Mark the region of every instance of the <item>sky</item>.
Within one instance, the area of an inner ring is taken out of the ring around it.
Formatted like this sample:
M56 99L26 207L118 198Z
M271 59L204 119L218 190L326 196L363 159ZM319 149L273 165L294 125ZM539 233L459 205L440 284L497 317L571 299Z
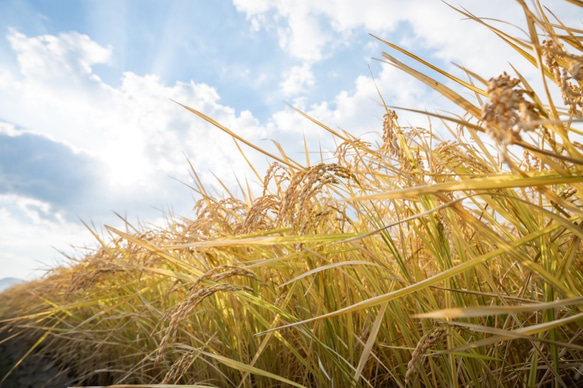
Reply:
M237 195L237 179L257 189L260 185L231 139L171 100L194 107L255 144L275 153L277 141L291 157L304 162L303 145L304 137L312 151L334 149L334 143L325 132L292 110L288 104L299 108L329 126L361 137L381 134L383 109L376 87L388 104L423 110L453 109L444 99L405 74L378 60L389 48L370 34L397 44L463 78L457 63L489 79L524 63L493 34L438 0L321 0L81 0L0 0L0 277L31 279L42 275L44 270L67 262L66 257L81 257L98 244L85 224L101 235L106 235L103 226L124 227L120 215L135 225L164 225L169 216L193 218L194 193L191 164L207 187L216 189L217 195L225 194L217 178ZM451 0L451 6L465 8L478 16L502 19L524 27L522 9L510 0ZM565 23L579 27L583 18L576 8L560 0L544 1ZM245 154L261 174L270 163L265 156L245 148ZM427 118L402 112L400 124L427 126ZM497 24L519 36L524 33L515 27Z

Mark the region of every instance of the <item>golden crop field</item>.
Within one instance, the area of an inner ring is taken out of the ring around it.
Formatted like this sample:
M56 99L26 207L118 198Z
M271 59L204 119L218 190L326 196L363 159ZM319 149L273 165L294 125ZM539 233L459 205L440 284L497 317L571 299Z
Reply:
M581 119L583 115L583 32L580 26L565 26L535 0L534 5L518 0L524 9L524 36L511 36L464 10L458 11L499 36L501 45L510 45L540 73L540 86L531 85L518 67L512 74L478 74L460 67L463 79L440 69L387 40L381 60L430 87L465 111L464 115L418 112L449 133L445 137L433 129L400 125L397 110L388 106L378 140L373 145L297 111L335 137L338 145L333 161L316 158L307 145L304 160L293 160L281 146L279 155L272 155L180 100L193 114L230 134L239 145L249 145L273 160L267 172L255 171L264 186L260 194L241 186L243 196L214 197L198 180L195 185L197 198L194 218L169 217L166 226L157 228L129 225L123 230L107 227L108 236L94 235L102 246L86 256L72 259L70 265L51 270L44 278L11 288L0 296L1 329L5 338L17 337L76 377L70 386L165 387L562 387L583 386L583 147ZM396 56L416 61L415 69Z

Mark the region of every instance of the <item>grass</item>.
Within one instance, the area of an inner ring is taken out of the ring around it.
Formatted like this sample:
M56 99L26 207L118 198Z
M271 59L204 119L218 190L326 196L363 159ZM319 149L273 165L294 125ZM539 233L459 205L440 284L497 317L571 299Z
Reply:
M102 247L37 280L5 291L0 308L4 333L31 342L31 349L52 356L78 377L76 385L264 387L271 386L321 387L440 386L566 387L583 384L583 257L582 250L583 148L579 123L583 114L582 31L562 24L536 0L531 7L519 0L524 9L527 40L510 36L464 10L459 12L490 29L527 59L540 73L542 86L536 91L516 68L514 74L494 75L489 81L462 67L465 81L434 66L388 41L382 60L425 83L462 108L464 116L426 113L450 134L400 126L396 112L387 106L379 144L368 144L347 133L340 133L309 117L338 141L334 162L312 161L307 150L304 163L291 160L280 147L280 155L271 155L200 112L184 107L232 136L234 140L270 156L274 162L264 175L257 174L264 187L259 195L242 186L243 197L210 195L192 171L198 194L194 219L169 218L165 227L147 229L126 224L125 231L108 227L108 236L94 235ZM424 74L394 57L401 55L428 68ZM449 86L428 76L431 71L450 80Z

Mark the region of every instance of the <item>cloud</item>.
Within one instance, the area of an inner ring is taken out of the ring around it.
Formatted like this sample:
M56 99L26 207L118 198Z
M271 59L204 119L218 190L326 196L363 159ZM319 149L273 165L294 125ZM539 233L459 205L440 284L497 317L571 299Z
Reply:
M365 33L372 33L395 43L401 43L410 48L431 50L433 57L442 59L445 63L454 62L464 65L479 73L487 72L498 73L509 69L508 58L518 59L511 49L504 47L491 31L475 22L467 20L465 16L439 1L416 0L406 1L364 0L359 1L329 0L320 1L302 0L291 2L284 0L273 0L264 2L233 0L234 6L250 20L254 30L261 27L278 30L280 47L293 57L313 63L328 58L337 48L350 43L355 37ZM494 0L486 2L477 2L469 0L459 0L452 5L457 8L466 8L477 16L502 19L518 25L524 25L524 15L519 3L502 0ZM547 5L562 19L575 25L580 23L569 4L546 1ZM496 27L513 34L520 33L515 27L499 23L492 22Z
M317 12L313 12L314 10L309 2L303 1L288 2L284 1L272 1L261 4L254 1L249 2L238 0L234 0L233 2L238 11L246 13L247 18L251 21L252 30L257 31L262 27L268 30L273 28L277 31L280 47L296 58L310 62L322 60L325 56L324 48L334 37L325 25Z
M90 234L86 228L78 223L69 222L52 214L51 204L34 199L10 194L0 194L0 229L2 253L0 257L0 278L10 276L29 279L41 275L41 271L60 263L65 259L58 251L74 256L76 250L72 247L96 246L95 242L91 241Z
M283 95L288 96L292 96L306 92L306 90L314 85L316 81L310 66L307 62L299 66L294 66L284 74L284 79L280 84Z
M0 117L39 134L66 144L76 151L82 151L99 159L108 168L105 173L111 185L126 186L155 187L157 183L171 175L187 179L185 155L191 158L195 166L200 166L215 158L212 169L218 173L229 173L239 165L235 161L238 151L228 137L173 103L169 99L179 101L202 111L221 122L234 126L242 136L264 136L263 130L249 112L238 112L220 103L220 97L214 88L204 83L183 82L167 85L154 75L139 76L131 72L124 73L119 88L112 87L95 76L91 66L106 59L109 51L86 37L75 33L65 33L58 36L27 37L13 30L8 37L19 60L21 74L5 74L0 96L7 103L0 107ZM38 63L46 63L55 68L53 78ZM218 151L226 156L221 159L216 158Z
M9 124L0 123L0 194L14 194L28 198L33 197L46 204L50 204L62 212L67 209L69 217L82 210L86 198L93 191L97 191L103 180L99 173L104 170L100 161L82 152L76 153L66 145L52 140L46 137L24 131L19 131ZM32 207L42 210L39 214L49 216L49 208L36 204Z
M333 99L306 105L303 99L297 99L294 106L331 128L345 130L355 136L364 136L370 139L378 139L382 131L382 120L385 110L378 93L379 89L386 104L407 107L415 106L421 109L430 109L438 103L444 107L444 101L436 101L439 97L429 89L420 87L418 82L391 66L384 66L374 80L366 76L358 76L352 86L338 93ZM272 118L274 127L291 134L305 136L311 145L320 144L327 150L334 150L335 146L324 129L314 130L315 126L290 108L274 114ZM427 125L427 118L421 115L400 113L402 125Z
M103 47L91 40L88 36L74 31L66 33L62 33L58 36L46 35L30 38L12 28L7 38L13 51L17 53L17 59L20 66L20 72L26 77L33 77L39 79L53 79L68 76L88 77L93 78L97 77L91 73L93 64L108 63L112 51L111 47Z

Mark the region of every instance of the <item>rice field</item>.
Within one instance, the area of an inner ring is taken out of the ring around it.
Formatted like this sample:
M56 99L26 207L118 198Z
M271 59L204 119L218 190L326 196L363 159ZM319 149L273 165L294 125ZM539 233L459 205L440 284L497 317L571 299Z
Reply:
M241 186L242 195L217 197L204 187L193 170L197 198L192 219L168 216L167 225L158 228L127 224L123 230L107 227L106 235L93 234L100 246L85 257L72 258L68 266L53 269L40 279L5 291L0 304L1 334L28 342L32 353L43 353L76 377L70 386L167 387L562 387L583 386L583 145L581 123L583 115L583 32L580 26L565 26L536 0L531 6L519 0L524 9L524 37L511 36L464 10L458 12L490 29L531 63L540 73L542 87L538 91L516 68L513 73L476 75L471 69L459 68L464 79L438 68L388 40L381 60L436 90L463 110L464 116L422 112L444 131L400 125L397 110L386 106L377 142L366 142L299 112L334 137L338 145L333 160L315 159L306 146L305 161L292 160L282 148L277 156L267 152L182 101L184 108L231 135L236 142L267 155L273 162L266 172L255 171L263 186L259 193ZM428 70L425 74L396 58L400 54ZM430 77L430 70L450 80L446 85Z

